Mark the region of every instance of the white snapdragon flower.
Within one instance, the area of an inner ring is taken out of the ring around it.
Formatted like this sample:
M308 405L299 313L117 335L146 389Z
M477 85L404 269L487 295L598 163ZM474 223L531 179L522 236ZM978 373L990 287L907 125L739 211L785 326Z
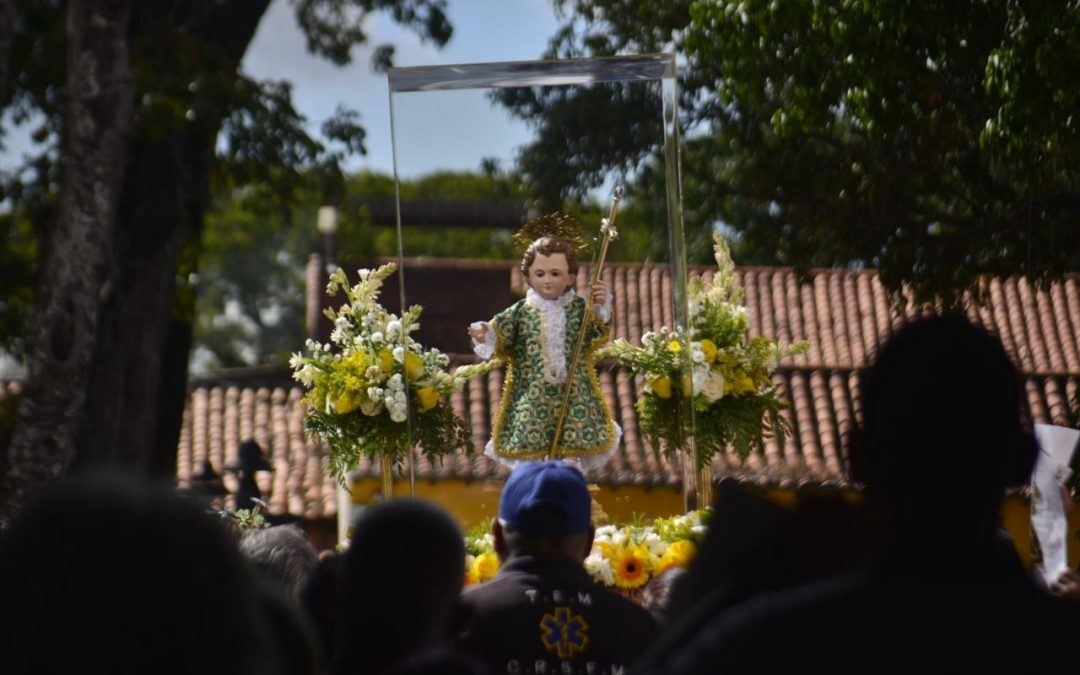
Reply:
M703 363L695 363L692 370L692 394L696 395L702 392L709 378L709 369L707 365Z
M656 333L651 331L646 331L642 336L641 340L642 346L648 348L652 346L656 339Z
M598 550L594 548L592 553L585 559L584 564L586 570L594 580L603 585L609 586L613 586L615 582L614 574L609 561Z
M594 541L610 542L613 535L617 530L616 526L606 525L595 529Z
M658 557L662 556L669 546L668 542L666 542L656 533L651 531L646 534L641 543L647 547L651 554Z
M293 379L301 383L305 386L311 388L313 385L318 371L311 364L306 364L293 374Z

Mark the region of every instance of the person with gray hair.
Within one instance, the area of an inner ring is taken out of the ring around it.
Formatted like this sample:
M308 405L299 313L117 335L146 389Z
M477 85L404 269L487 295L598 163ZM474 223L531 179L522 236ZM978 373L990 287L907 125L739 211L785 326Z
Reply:
M318 562L317 552L297 525L279 525L263 529L249 529L242 534L239 545L241 553L266 577L279 584L292 599L298 600L305 581Z

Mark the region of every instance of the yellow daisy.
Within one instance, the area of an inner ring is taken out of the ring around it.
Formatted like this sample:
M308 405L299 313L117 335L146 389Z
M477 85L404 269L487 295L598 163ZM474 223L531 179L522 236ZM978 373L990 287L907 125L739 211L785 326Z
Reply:
M641 587L648 581L652 567L648 550L642 545L629 545L612 550L611 562L616 586L623 589L633 589Z

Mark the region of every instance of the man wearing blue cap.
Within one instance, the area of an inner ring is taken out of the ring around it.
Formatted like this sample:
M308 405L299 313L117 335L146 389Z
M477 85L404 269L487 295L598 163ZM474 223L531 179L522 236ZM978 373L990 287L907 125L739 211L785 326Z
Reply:
M653 617L640 606L597 585L585 570L582 562L591 550L594 532L591 522L591 497L581 472L562 461L520 462L509 476L501 495L498 518L493 523L494 544L503 566L493 580L463 593L465 624L456 646L480 659L495 673L542 675L560 673L623 674L659 632Z

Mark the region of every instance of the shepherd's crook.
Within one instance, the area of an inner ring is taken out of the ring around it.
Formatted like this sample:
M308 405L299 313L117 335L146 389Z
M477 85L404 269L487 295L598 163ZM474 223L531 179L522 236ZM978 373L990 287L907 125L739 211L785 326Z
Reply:
M601 243L597 258L591 264L592 274L588 286L589 297L580 328L572 361L567 372L563 400L557 419L555 431L548 454L548 458L556 456L563 425L568 408L573 379L579 364L584 343L584 337L592 317L592 286L601 276L608 248L611 241L617 238L617 231L614 227L623 191L622 186L616 186L614 190L614 197L609 216L601 220Z

